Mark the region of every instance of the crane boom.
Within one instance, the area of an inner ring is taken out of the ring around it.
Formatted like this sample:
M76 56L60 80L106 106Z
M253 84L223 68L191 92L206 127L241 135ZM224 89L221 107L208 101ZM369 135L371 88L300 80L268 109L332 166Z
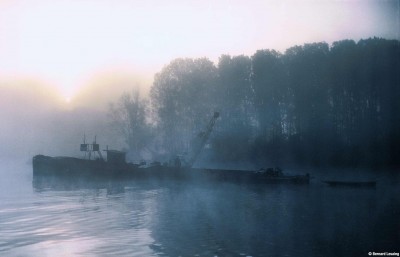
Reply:
M214 112L214 114L213 116L210 120L207 126L205 131L200 133L198 137L199 141L194 147L193 152L189 160L188 165L191 168L194 164L201 151L204 147L212 131L216 121L217 120L219 116L219 112Z

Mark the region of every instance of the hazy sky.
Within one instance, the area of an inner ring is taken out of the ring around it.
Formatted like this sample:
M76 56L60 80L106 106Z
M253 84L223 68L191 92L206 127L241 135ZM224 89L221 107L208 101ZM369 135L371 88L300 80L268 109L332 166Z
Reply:
M180 57L207 57L216 62L221 54L238 55L242 54L251 55L258 49L274 49L282 51L293 45L319 41L331 42L343 39L352 39L357 40L375 36L399 40L399 0L388 1L384 0L369 1L365 0L354 1L324 0L307 1L297 0L265 0L261 1L241 0L168 0L80 0L0 0L0 80L27 77L37 79L55 87L66 97L72 97L89 81L105 73L140 74L145 77L150 77L173 59Z

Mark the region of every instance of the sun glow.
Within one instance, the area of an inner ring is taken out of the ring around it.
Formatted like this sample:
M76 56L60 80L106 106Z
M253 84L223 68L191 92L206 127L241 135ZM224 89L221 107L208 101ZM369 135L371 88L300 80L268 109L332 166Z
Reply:
M243 0L221 1L176 0L172 1L152 0L147 1L131 0L113 1L109 0L95 1L42 0L34 1L12 0L14 1L0 1L0 75L12 73L25 75L32 74L46 81L51 81L65 95L72 97L99 71L110 70L121 67L133 73L154 74L176 57L207 57L216 62L222 54L241 55L252 55L256 50L268 48L283 51L288 47L308 42L323 41L330 42L347 38L359 39L363 37L379 36L391 38L399 38L396 11L391 11L390 1L378 4L373 1L332 1L314 1L266 0L250 1ZM357 11L356 20L353 12Z

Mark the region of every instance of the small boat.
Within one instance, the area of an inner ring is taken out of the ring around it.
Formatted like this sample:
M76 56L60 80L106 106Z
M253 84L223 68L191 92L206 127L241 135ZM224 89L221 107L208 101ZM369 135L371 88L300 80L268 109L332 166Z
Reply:
M332 187L375 187L376 185L376 181L338 181L331 180L327 181L322 181Z

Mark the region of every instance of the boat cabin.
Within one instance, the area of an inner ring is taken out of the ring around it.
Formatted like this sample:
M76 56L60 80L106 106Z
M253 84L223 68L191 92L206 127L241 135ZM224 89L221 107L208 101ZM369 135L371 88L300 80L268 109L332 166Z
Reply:
M106 150L107 154L107 162L113 164L126 164L126 152L114 150Z

